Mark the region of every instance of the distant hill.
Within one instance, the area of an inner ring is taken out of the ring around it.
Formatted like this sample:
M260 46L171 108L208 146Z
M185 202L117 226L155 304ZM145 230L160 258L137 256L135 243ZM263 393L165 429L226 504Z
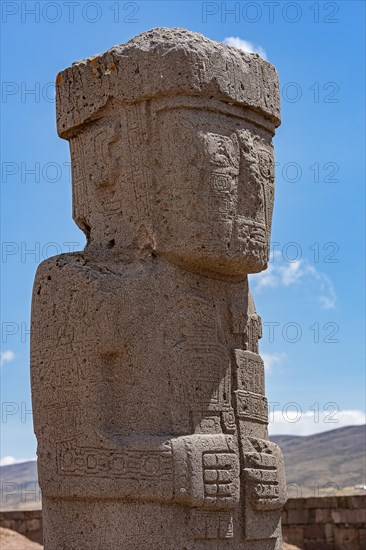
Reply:
M366 463L365 459L366 437L366 425L341 428L309 436L292 436L284 435L272 436L271 440L280 445L285 457L287 481L289 485L289 496L293 497L341 494L345 489L347 493L356 493L355 486L366 484ZM1 486L0 493L1 498L0 509L4 510L17 509L37 509L41 507L36 464L35 460L23 463L0 467ZM326 486L330 483L335 485Z
M366 485L366 425L345 427L309 436L292 436L284 435L272 436L271 440L277 443L281 448L285 458L287 484L296 483L300 488L289 485L289 496L308 496L329 495L341 492L342 488L353 488L358 485ZM338 487L340 491L334 491Z
M38 482L37 467L36 461L30 461L22 463L4 466L0 467L0 477L1 481L0 488L0 510L33 510L41 508L40 493Z

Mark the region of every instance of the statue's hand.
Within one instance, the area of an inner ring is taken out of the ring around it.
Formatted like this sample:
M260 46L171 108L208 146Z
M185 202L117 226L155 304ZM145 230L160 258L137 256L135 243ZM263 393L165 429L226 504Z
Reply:
M281 509L287 500L285 475L283 455L279 447L273 442L256 438L247 438L246 450L244 453L244 477L246 481L245 485L246 491L250 498L252 507L257 510L274 510Z
M190 506L221 509L235 508L239 500L239 490L240 486L239 473L239 463L238 450L232 436L220 434L214 435L199 434L177 438L172 441L175 478L174 501Z

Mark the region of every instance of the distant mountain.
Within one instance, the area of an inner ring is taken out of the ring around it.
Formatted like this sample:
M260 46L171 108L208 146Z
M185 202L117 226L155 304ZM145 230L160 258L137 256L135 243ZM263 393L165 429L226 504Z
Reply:
M285 457L287 482L289 487L289 496L311 496L339 494L346 488L347 493L358 492L354 487L366 484L366 462L365 458L366 442L366 425L341 428L309 436L292 436L284 435L272 436L271 440L277 443L281 448ZM39 509L41 506L36 464L34 461L0 467L1 482L0 487L0 509L4 510L17 509Z
M40 490L38 485L37 464L35 460L22 463L4 466L0 467L0 510L33 510L41 508Z
M277 443L281 448L285 458L287 483L289 484L289 496L310 496L327 495L342 493L341 488L353 488L358 485L366 485L366 425L345 427L309 436L292 436L284 435L272 436L271 440Z

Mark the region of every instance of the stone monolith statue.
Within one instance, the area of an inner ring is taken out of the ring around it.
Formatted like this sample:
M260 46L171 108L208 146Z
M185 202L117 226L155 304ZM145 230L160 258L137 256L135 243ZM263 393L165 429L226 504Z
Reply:
M59 135L70 142L73 180L73 218L88 240L84 251L50 258L39 266L34 286L32 324L31 365L35 432L38 440L38 467L43 499L45 550L217 550L222 549L269 550L281 548L280 515L286 496L283 460L280 449L268 440L263 361L257 351L262 326L248 288L247 275L267 268L274 188L274 167L272 138L279 123L279 85L275 69L258 55L248 54L183 29L154 29L102 54L73 64L57 76L57 121Z

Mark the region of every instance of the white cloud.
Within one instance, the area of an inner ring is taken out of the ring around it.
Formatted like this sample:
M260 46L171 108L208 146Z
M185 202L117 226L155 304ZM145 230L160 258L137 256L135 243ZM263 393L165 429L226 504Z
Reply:
M319 276L318 279L321 284L321 289L325 294L319 295L318 299L323 309L334 309L336 305L337 295L333 284L331 280L327 275L323 274L316 274Z
M282 279L283 285L288 286L294 284L300 280L307 272L306 268L304 269L301 264L301 259L300 261L291 263L284 267L280 267L280 271Z
M329 408L325 410L315 408L312 410L302 411L300 405L294 403L290 403L281 408L273 404L272 409L270 405L269 420L269 430L271 435L288 435L305 436L353 425L362 425L366 423L366 416L365 412L358 410L337 410L335 404L329 404Z
M286 358L286 354L281 352L282 353L262 353L260 354L264 362L265 368L267 372L271 371L276 365L280 365L284 360Z
M5 456L0 459L0 466L6 466L21 463L26 462L34 459L18 459L12 456Z
M265 59L267 59L267 55L264 49L260 46L256 46L252 43L248 41L244 40L239 37L234 37L233 36L224 38L223 42L228 45L239 49L245 52L250 53L257 53Z
M291 262L284 262L281 254L276 251L266 271L254 276L252 279L254 290L260 292L269 287L276 287L316 283L318 296L317 299L323 309L334 309L336 305L337 297L333 283L329 277L325 274L316 270L306 259L301 259Z
M7 351L1 352L0 360L0 364L1 368L6 362L8 362L12 361L15 357L15 356L14 352L10 350L5 350Z

